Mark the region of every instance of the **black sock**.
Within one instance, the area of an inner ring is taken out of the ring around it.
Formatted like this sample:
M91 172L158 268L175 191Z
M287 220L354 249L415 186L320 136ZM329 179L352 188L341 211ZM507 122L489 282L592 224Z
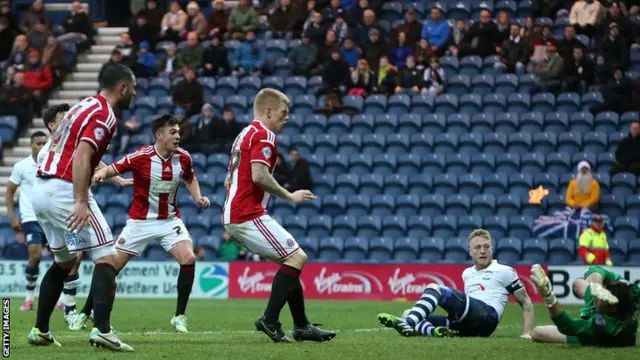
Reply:
M296 283L292 286L289 287L289 292L287 300L291 312L295 327L302 327L310 324L306 316L303 289L299 278L301 271L294 269L297 273Z
M93 309L93 291L91 286L90 289L90 290L83 308L81 311L83 313L88 316L90 316L91 312Z
M177 299L176 316L185 314L187 305L191 292L194 279L195 268L195 264L191 264L187 265L180 265L180 270L177 283L177 290L178 294Z
M108 264L100 263L95 265L91 287L91 291L93 292L94 323L96 328L102 333L106 333L110 332L110 315L115 297L116 288L116 284L115 280L117 273L116 269Z
M41 332L45 333L49 331L49 323L51 315L58 301L64 285L64 281L71 269L64 269L54 262L48 270L43 278L40 288L38 302L36 326Z
M279 315L286 302L289 295L289 289L293 287L297 284L299 284L299 270L286 265L282 265L273 280L271 294L264 314L265 316L265 323L274 324L279 321Z

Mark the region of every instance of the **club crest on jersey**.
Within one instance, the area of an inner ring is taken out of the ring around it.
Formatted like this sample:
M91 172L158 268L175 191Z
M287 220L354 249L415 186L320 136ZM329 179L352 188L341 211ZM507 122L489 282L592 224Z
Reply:
M105 135L105 131L104 130L100 128L96 128L95 130L94 128L94 134L95 138L99 141L103 139Z
M124 238L120 238L118 241L118 245L124 245L126 241L125 240Z
M265 158L270 159L272 154L271 149L268 147L263 147L261 150L261 151Z
M606 322L603 316L601 315L596 315L595 318L595 323L599 326L604 327L606 324Z
M286 243L287 247L292 248L294 245L295 244L293 239L289 238L290 239L287 239Z

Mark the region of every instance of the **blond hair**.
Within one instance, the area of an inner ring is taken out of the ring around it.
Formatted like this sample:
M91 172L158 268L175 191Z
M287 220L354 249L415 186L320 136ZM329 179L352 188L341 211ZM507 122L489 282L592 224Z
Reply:
M470 241L474 238L476 237L480 237L486 239L490 241L492 241L490 233L487 230L483 229L474 229L469 235L467 239Z
M257 93L254 103L254 113L256 116L263 115L267 108L271 108L273 110L277 108L283 104L288 107L290 103L290 101L287 96L283 93L275 89L271 88L264 88Z

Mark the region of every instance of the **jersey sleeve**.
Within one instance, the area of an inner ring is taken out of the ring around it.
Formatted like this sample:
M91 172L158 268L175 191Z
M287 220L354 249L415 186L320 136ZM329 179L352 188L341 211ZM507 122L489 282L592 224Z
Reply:
M18 163L13 168L10 176L9 181L14 184L19 186L21 183L22 178Z
M91 119L81 135L80 141L84 141L91 145L96 152L105 151L110 143L113 133L109 126L104 122L96 118Z
M120 160L112 164L111 165L118 175L122 175L122 174L132 170L135 166L134 161L135 163L135 158L132 159L132 154L129 154L124 157Z
M517 273L513 268L509 267L505 267L501 273L499 279L500 282L510 294L512 294L521 289L525 287L524 286L521 281Z
M275 137L272 133L268 133L261 131L254 135L253 139L251 139L250 148L250 163L261 163L270 167L271 167L273 158L272 155L276 152Z
M193 162L191 156L185 151L180 158L182 169L182 178L184 182L190 183L195 177L195 172L193 168Z

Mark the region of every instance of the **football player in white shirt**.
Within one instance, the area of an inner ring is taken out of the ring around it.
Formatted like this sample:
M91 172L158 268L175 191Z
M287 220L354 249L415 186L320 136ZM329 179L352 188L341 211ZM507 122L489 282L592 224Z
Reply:
M18 233L17 240L20 244L26 242L28 249L28 260L25 272L27 294L24 303L20 308L21 312L33 310L34 292L39 273L39 267L43 246L46 242L46 237L37 220L31 204L31 192L35 179L37 168L36 162L37 154L47 141L47 135L40 130L31 135L30 144L31 154L14 165L5 193L5 199L11 226ZM20 219L16 216L14 206L14 197L18 189L20 189L19 201Z
M403 314L403 318L383 313L378 315L379 322L385 326L396 329L402 336L426 336L445 337L452 336L475 337L488 337L494 332L501 319L510 294L514 296L522 308L523 320L523 332L520 338L531 339L530 333L533 325L534 315L532 303L515 270L492 259L492 243L490 233L483 229L475 229L469 236L469 253L475 265L463 271L464 292L433 283L427 286L418 302ZM448 313L448 317L432 314L438 305Z

